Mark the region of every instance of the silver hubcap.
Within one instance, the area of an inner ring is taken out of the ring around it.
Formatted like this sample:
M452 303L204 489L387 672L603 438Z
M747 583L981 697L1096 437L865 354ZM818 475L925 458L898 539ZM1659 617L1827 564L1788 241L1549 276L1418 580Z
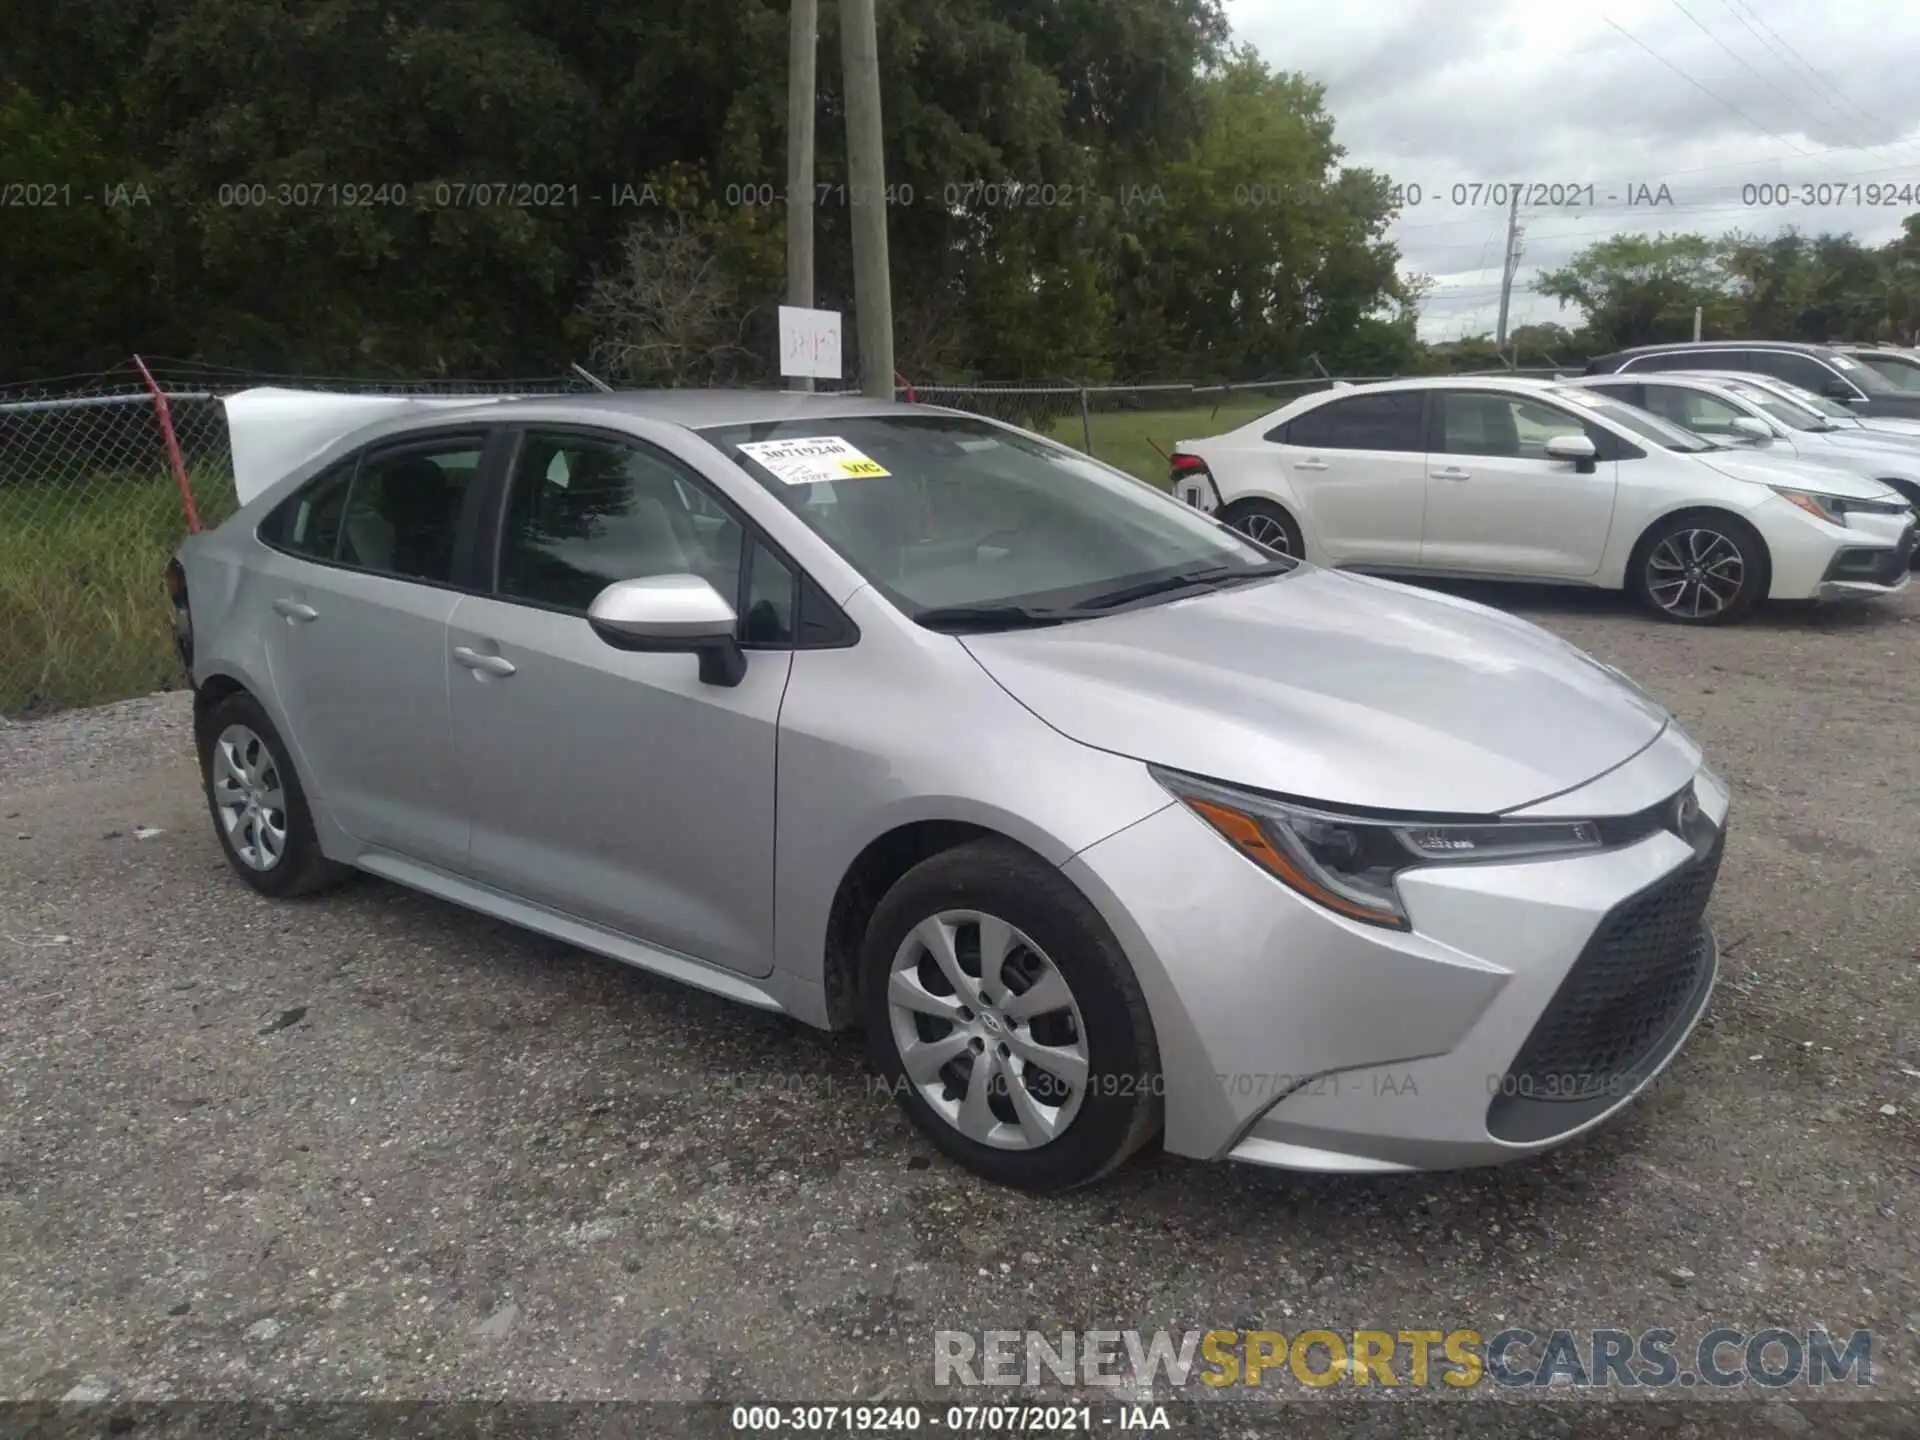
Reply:
M212 769L212 791L215 808L232 849L246 866L259 871L270 870L283 858L288 832L284 791L273 755L260 737L247 726L235 724L223 730L216 743Z
M1654 548L1647 562L1647 587L1656 604L1669 613L1689 618L1704 618L1725 610L1740 592L1745 578L1744 561L1736 544L1725 535L1706 529L1688 529L1667 537Z
M1030 938L1001 919L970 910L948 910L926 919L905 937L894 958L887 990L892 1034L907 1077L932 1109L961 1133L982 1144L1009 1150L1037 1148L1061 1136L1075 1118L1086 1090L1089 1065L1083 1022L1074 995L1058 968Z
M1269 549L1289 556L1293 554L1289 535L1285 526L1277 519L1268 515L1256 513L1242 516L1236 527L1250 539Z

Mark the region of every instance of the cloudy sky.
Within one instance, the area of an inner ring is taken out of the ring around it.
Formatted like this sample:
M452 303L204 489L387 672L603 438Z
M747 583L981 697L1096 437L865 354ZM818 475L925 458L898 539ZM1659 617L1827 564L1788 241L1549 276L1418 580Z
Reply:
M1920 5L1909 0L1348 0L1226 0L1235 32L1276 68L1302 71L1321 82L1350 161L1391 173L1410 200L1394 230L1409 269L1433 276L1437 286L1423 313L1422 334L1431 341L1494 330L1507 218L1503 193L1490 205L1489 187L1507 181L1580 187L1579 206L1522 206L1523 241L1511 323L1579 319L1525 288L1538 269L1556 267L1589 242L1620 231L1849 231L1871 244L1897 233L1901 216L1920 209L1920 91L1912 65L1920 47ZM1910 204L1855 204L1854 186L1910 189ZM1629 199L1665 185L1672 203L1629 205ZM1827 187L1829 205L1798 204L1806 185ZM1455 187L1482 186L1479 203L1455 204ZM1792 205L1771 203L1783 181Z

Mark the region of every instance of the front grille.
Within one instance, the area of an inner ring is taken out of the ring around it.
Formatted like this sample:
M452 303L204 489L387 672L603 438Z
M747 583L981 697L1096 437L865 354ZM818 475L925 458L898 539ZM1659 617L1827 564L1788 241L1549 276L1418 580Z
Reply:
M1920 536L1920 530L1910 526L1897 546L1891 549L1850 548L1839 552L1831 563L1826 578L1831 581L1850 581L1886 585L1895 585L1909 572Z
M1704 854L1615 911L1594 934L1545 1011L1501 1085L1502 1093L1527 1100L1561 1103L1623 1098L1632 1091L1635 1072L1652 1056L1697 995L1713 960L1713 946L1704 923L1704 912L1719 869L1723 832Z

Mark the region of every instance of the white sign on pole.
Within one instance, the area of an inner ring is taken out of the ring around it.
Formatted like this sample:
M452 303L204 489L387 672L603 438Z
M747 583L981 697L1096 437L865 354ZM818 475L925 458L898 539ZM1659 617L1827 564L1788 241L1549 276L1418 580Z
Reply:
M779 312L780 373L784 377L841 379L841 317L840 312L781 306Z

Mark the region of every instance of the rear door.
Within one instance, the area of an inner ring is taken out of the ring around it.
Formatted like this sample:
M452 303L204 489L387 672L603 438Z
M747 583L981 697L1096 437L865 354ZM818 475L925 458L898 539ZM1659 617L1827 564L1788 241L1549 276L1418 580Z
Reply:
M262 567L261 604L271 607L266 646L269 675L303 775L338 825L363 844L444 865L457 865L466 852L467 815L452 761L446 654L447 623L460 597L455 558L474 522L482 463L489 461L489 432L467 428L374 447L311 481L269 516L259 533L272 552Z
M1418 568L1426 500L1423 442L1426 390L1393 390L1369 392L1328 401L1298 416L1269 433L1277 462L1303 513L1298 518L1329 564Z
M1583 578L1597 573L1612 520L1617 474L1613 437L1570 411L1531 396L1511 392L1463 388L1433 391L1422 566L1429 569L1526 576ZM1589 472L1546 456L1545 444L1554 434L1584 434L1593 439L1600 456Z

